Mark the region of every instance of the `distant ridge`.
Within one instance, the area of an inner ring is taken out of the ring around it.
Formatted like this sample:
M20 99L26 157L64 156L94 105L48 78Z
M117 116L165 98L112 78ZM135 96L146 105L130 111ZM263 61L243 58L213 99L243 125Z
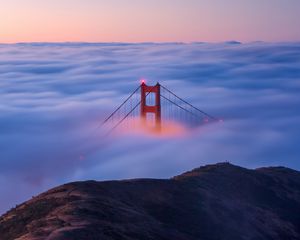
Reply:
M88 239L131 240L156 239L196 240L203 239L211 240L260 239L300 239L300 172L282 167L272 167L250 170L227 163L221 163L201 167L166 180L148 179L135 179L131 180L98 182L94 181L75 182L56 187L20 205L3 215L0 219L0 240L16 239L23 240L29 239L37 240L42 239L53 240L78 239L83 240Z
M237 41L227 41L224 43L228 44L237 45L243 44L241 42Z

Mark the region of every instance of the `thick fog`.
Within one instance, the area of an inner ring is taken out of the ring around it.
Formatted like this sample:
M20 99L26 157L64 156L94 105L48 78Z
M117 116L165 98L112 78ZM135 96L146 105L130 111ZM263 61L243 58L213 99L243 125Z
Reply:
M150 177L155 178L167 178L205 164L228 161L235 164L250 168L280 165L300 170L300 43L266 43L260 42L244 44L229 42L220 44L198 43L186 44L176 43L156 44L152 43L138 44L94 44L76 43L54 44L41 43L35 44L0 44L0 194L1 198L0 213L43 191L66 182L91 179L99 180ZM140 79L146 79L149 84L154 84L158 81L194 105L215 116L224 119L223 123L209 124L192 130L186 129L179 134L167 135L162 137L150 134L114 134L109 137L103 137L103 129L99 125L140 83Z

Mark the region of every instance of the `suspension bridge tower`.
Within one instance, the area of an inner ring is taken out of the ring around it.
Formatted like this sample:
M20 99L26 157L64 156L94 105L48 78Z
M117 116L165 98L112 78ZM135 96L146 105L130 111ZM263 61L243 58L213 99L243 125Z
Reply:
M141 108L140 112L142 124L147 127L147 121L149 121L148 117L152 114L152 120L154 117L154 124L153 129L158 132L162 131L161 130L161 106L160 91L160 87L161 87L159 83L153 86L150 86L146 85L145 81L142 81L141 86ZM150 94L154 94L155 95L154 99L154 103L149 104L147 100L148 98L146 97Z
M141 126L147 130L153 131L159 133L172 122L180 124L189 127L195 127L203 124L215 122L223 122L223 120L217 118L205 112L186 101L164 86L158 83L155 85L147 85L143 79L140 85L128 96L126 100L113 111L103 122L101 126L105 125L109 128L108 133L110 133L120 126L123 122L124 129L136 128Z

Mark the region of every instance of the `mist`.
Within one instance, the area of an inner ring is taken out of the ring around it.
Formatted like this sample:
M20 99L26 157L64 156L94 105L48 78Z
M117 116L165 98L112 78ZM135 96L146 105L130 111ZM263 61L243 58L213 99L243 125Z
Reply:
M0 179L1 213L43 191L66 182L92 179L99 180L134 178L168 178L204 164L228 161L235 164L250 168L280 165L300 170L299 155L300 123L300 43L270 43L258 42L243 44L235 42L226 43L166 43L162 44L152 43L135 44L125 43L52 43L0 44ZM199 108L225 120L222 124L210 124L193 129L181 129L179 134L168 134L164 136L126 131L125 133L104 137L100 124L140 83L140 79L146 79L149 85L159 82Z

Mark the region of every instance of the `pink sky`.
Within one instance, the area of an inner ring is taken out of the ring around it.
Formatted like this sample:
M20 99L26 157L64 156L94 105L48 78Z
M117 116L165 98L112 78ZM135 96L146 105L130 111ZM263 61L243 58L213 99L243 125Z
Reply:
M300 41L299 17L300 7L300 1L296 0L53 0L49 1L31 0L10 0L1 3L0 14L0 42L35 42L44 41L48 42L67 41L110 42L179 41L189 42L194 41L219 41L236 40L245 42L258 40L269 41Z

